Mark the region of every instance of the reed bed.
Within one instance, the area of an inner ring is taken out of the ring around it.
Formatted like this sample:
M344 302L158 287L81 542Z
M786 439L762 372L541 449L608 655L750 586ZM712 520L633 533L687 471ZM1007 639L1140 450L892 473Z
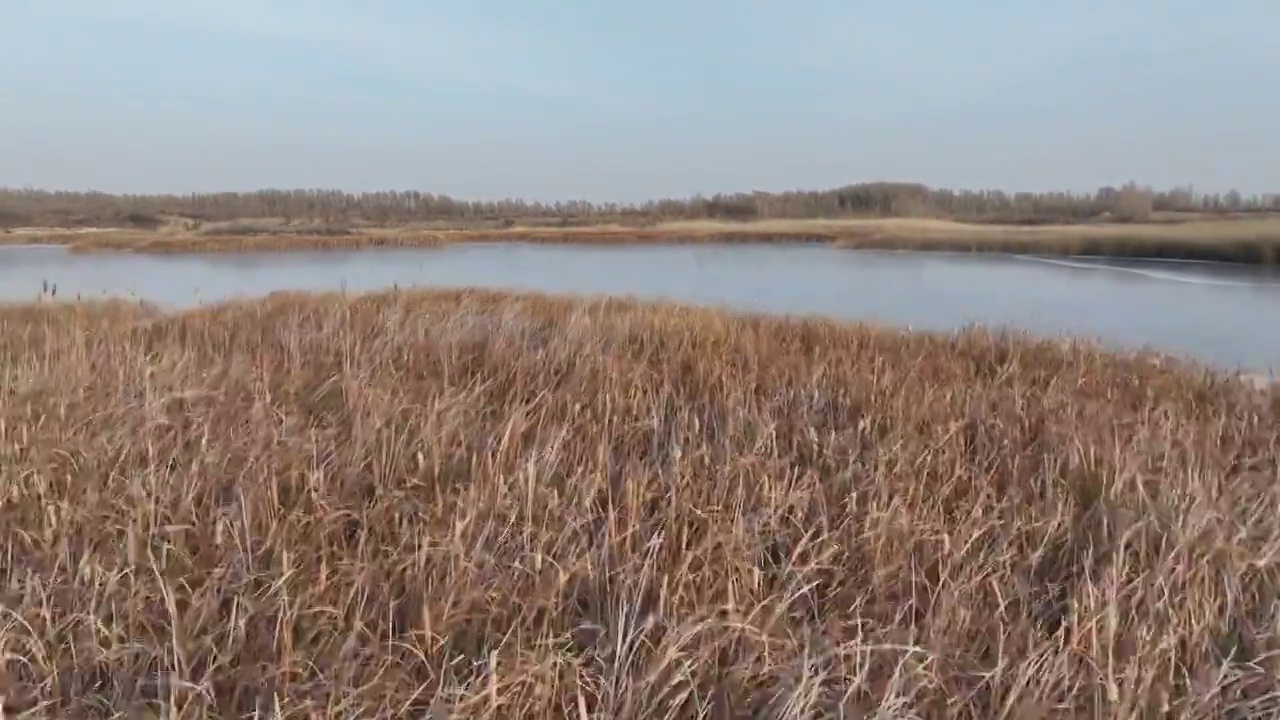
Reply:
M448 240L441 235L429 233L399 233L385 232L375 233L310 235L306 234L243 235L194 234L186 235L142 234L125 232L98 235L89 239L71 238L60 244L68 244L73 252L87 253L92 252L119 251L161 254L170 253L205 253L273 251L332 250L350 250L403 247L436 247L447 244Z
M227 223L192 232L155 232L121 231L86 234L52 234L38 239L43 242L70 244L76 251L126 250L151 253L321 249L354 249L374 247L428 247L477 241L598 244L679 243L825 243L847 248L994 252L1198 260L1270 265L1280 263L1280 220L1265 218L1170 223L1025 226L980 225L938 220L889 219L867 220L788 220L743 222L672 222L642 227L611 225L554 228L534 227L476 230L439 230L342 226L340 230L310 231L320 225L263 226L263 232L241 232L247 224Z
M1246 718L1280 713L1280 399L1195 367L982 331L934 336L805 319L771 319L660 305L469 292L343 296L282 295L171 316L124 303L14 306L0 310L0 525L0 650L5 717L540 718Z
M42 240L53 244L67 244L76 252L125 251L152 253L184 253L313 250L348 250L384 247L438 247L452 244L482 242L515 242L602 245L641 244L831 242L830 236L812 232L767 232L751 229L685 233L663 230L609 226L599 227L555 229L509 229L488 231L466 230L424 230L368 229L348 234L311 235L299 233L267 233L247 235L207 234L168 234L123 232L91 237L51 236Z

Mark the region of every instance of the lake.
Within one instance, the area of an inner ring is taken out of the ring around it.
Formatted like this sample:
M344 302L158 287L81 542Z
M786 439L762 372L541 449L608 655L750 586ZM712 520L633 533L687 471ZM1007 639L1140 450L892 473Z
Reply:
M361 292L397 286L480 287L586 295L612 294L789 314L810 314L943 330L978 324L1027 330L1043 336L1086 335L1120 348L1150 347L1236 370L1280 371L1280 270L1207 263L1076 258L1049 258L987 254L854 251L815 245L717 245L579 246L501 242L418 249L154 255L122 253L76 254L55 246L0 246L0 300L20 301L38 298L45 283L57 286L58 299L114 297L142 299L177 309L282 290Z

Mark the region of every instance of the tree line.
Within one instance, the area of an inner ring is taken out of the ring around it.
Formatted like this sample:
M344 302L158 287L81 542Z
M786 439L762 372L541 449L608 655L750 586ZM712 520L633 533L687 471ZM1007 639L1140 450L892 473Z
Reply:
M421 191L348 192L312 189L157 195L138 195L0 188L0 227L76 227L81 226L156 227L175 217L196 223L268 218L313 222L394 225L425 222L577 225L610 222L645 224L674 220L746 220L860 217L924 217L987 223L1043 224L1100 221L1150 221L1162 213L1230 214L1280 212L1280 194L1245 196L1238 192L1198 193L1187 187L1158 191L1132 183L1117 187L1103 187L1092 193L1052 192L1045 193L939 189L912 183L864 183L826 190L721 194L635 203L533 202L520 200L472 201Z

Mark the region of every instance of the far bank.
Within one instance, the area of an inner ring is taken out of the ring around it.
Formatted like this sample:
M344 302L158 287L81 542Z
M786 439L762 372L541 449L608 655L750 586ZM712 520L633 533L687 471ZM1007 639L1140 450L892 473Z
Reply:
M64 244L78 251L125 251L157 253L272 251L393 247L428 247L477 241L596 244L701 243L815 243L862 249L1012 253L1222 262L1256 265L1280 264L1280 218L1260 217L1154 223L1105 223L1027 226L980 224L924 219L849 219L667 222L641 226L601 225L566 227L514 227L498 229L439 230L410 224L396 227L369 227L255 220L191 229L169 227L153 231L102 229L98 231L28 228L0 235L3 244Z

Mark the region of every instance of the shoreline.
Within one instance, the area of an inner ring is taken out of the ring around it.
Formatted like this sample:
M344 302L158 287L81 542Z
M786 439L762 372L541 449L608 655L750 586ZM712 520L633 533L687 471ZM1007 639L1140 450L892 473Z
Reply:
M496 230L432 230L407 227L368 228L339 232L318 232L314 225L279 225L258 232L216 233L100 229L40 232L38 228L0 236L0 244L53 244L69 246L73 252L102 252L183 253L336 250L393 247L434 247L473 242L514 242L593 245L678 244L822 244L848 249L1008 253L1218 262L1260 266L1280 266L1280 220L1268 218L1157 223L1022 226L969 224L949 221L904 219L723 222L674 222L645 227L603 225L556 228L518 227Z
M919 329L895 323L807 314L777 314L764 311L717 307L679 301L608 295L581 296L568 293L476 287L458 288L402 288L390 286L361 292L278 290L266 294L225 299L194 307L175 307L144 300L112 297L83 299L44 297L34 300L0 300L0 315L16 312L98 312L104 309L135 314L142 320L179 320L185 317L279 303L374 303L396 298L425 302L462 297L481 299L485 302L536 303L563 306L623 308L646 312L665 312L717 316L725 320L778 323L814 323L831 325L841 331L855 331L943 340L961 338L973 332L1025 344L1045 344L1067 352L1085 351L1124 362L1140 361L1154 368L1197 375L1205 374L1237 381L1251 390L1280 392L1280 370L1222 366L1174 352L1147 348L1114 346L1087 335L1059 337L1011 327L977 325L959 329Z

